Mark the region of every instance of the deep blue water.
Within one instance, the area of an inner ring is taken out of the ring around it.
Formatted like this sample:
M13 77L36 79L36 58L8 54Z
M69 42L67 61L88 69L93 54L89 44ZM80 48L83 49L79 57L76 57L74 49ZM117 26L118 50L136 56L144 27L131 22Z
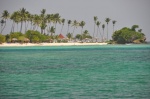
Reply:
M102 99L100 98L109 99L121 98L126 99L150 99L150 45L116 45L94 46L73 46L45 47L41 46L37 47L0 47L0 99Z

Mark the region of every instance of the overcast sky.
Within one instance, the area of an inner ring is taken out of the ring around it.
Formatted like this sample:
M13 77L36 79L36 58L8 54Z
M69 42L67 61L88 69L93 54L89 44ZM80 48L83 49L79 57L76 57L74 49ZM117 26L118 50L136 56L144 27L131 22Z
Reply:
M118 30L124 27L130 27L135 24L139 25L140 29L142 29L142 32L145 33L146 37L147 37L147 41L150 41L150 0L0 0L0 13L1 15L4 10L8 10L8 12L12 13L24 7L28 11L31 13L36 14L40 14L41 9L46 9L46 13L49 14L59 13L61 17L61 18L65 18L67 20L71 19L69 20L85 21L86 23L84 30L88 30L91 35L94 31L94 29L93 16L97 16L99 21L101 22L101 25L104 24L106 25L105 20L108 16L111 20L109 24L109 38L111 38L112 32L113 31L112 26L112 20L116 20L117 22L115 26L115 30ZM8 34L10 31L12 22L7 22L7 26L3 32L3 34ZM65 35L67 31L67 21L66 23L63 30L63 34ZM80 27L75 30L75 34L80 33L81 29ZM58 26L57 30L57 34L59 34L61 25L56 25ZM72 32L72 28L70 28L70 32ZM106 32L106 27L105 29L105 34Z

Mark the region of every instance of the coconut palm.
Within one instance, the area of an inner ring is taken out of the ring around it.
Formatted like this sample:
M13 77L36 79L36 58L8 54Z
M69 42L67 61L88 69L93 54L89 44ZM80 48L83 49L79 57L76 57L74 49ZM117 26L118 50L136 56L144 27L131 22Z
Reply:
M42 22L42 21L40 16L35 14L33 17L33 26L34 24L33 30L36 30L36 26L37 28Z
M18 12L13 12L15 13L11 14L10 19L13 21L11 29L11 32L14 32L15 22L17 18L18 14L17 16Z
M49 30L48 30L51 36L52 37L55 32L55 29L53 25L51 28L49 26Z
M81 37L82 35L83 27L85 26L85 22L83 21L82 20L79 24L79 25L81 28ZM82 37L81 38L82 40Z
M10 16L9 12L6 10L4 10L1 17L2 17L5 22L4 21L4 25L2 29L1 30L1 34L4 29L6 25L6 21Z
M68 20L68 25L67 34L69 32L69 28L72 21L70 20Z
M74 28L73 27L72 38L75 30L75 27L76 29L78 25L79 27L79 23L75 20L74 21L72 24L72 25Z
M61 20L59 14L60 13L56 13L55 15L54 13L53 19L55 26L55 33L56 31L56 27L57 23L61 24Z
M114 32L114 28L116 22L118 22L114 20L112 21L113 25L113 34Z
M60 33L62 33L63 28L65 21L65 19L61 19L62 26L61 29Z
M95 27L97 19L98 19L97 16L94 16L94 30L93 37L94 39L95 31Z
M46 14L45 16L46 10L47 9L42 9L41 12L41 16L40 14L41 19L41 23L40 26L41 30L41 34L43 34L43 31L44 33L47 26L46 23L47 19L46 21Z
M21 9L20 9L19 13L20 17L21 27L20 28L20 32L22 32L23 21L25 20L26 14L26 10L27 9L23 8Z
M79 25L81 28L81 34L82 36L83 27L85 26L85 22L83 21L82 20L79 24Z
M48 14L47 13L46 18L48 25L47 29L48 28L51 27L51 24L53 20L53 16L55 15L51 14Z
M72 37L72 34L71 33L67 33L67 35L66 35L69 40L70 41Z
M105 21L107 24L107 42L108 40L108 24L111 19L110 18L106 18Z
M27 11L26 12L24 21L25 23L25 33L26 33L28 26L28 22L29 24L30 19L29 19L31 14Z
M92 38L89 33L88 30L85 30L83 33L82 37L84 38L82 39L91 38Z
M98 36L98 30L102 39L102 35L99 27L101 22L97 21L96 26L97 24L97 36ZM98 37L97 37L97 38L98 38Z
M102 43L104 38L104 33L105 25L104 23L102 26L103 31L102 38Z

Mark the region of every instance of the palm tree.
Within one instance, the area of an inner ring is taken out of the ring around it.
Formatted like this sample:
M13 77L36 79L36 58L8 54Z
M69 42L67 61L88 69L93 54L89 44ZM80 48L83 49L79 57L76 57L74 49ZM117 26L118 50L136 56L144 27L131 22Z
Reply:
M105 21L107 24L107 42L108 40L108 24L111 19L110 18L106 18Z
M69 40L70 41L72 37L72 34L71 33L67 33L66 37L67 36Z
M113 34L114 32L114 28L116 22L118 22L114 20L112 21L113 25Z
M24 22L25 22L25 33L26 33L29 21L31 20L29 19L31 14L27 11L26 10ZM27 22L28 22L28 23L27 24Z
M61 21L62 25L60 33L62 33L63 28L65 21L65 19L62 19Z
M104 38L104 33L105 25L104 23L102 26L103 31L102 38L102 43Z
M83 21L82 20L79 24L80 27L81 25L81 34L82 36L83 27L85 26L85 22Z
M79 26L81 26L81 37L82 35L83 27L85 26L85 22L83 21L82 20L80 24L79 22ZM82 41L82 36L81 39Z
M49 26L49 31L51 34L51 38L55 32L55 29L52 25L51 29Z
M55 33L56 31L56 26L58 22L60 25L61 21L59 14L60 13L56 13L55 15L54 13L53 20L55 24Z
M1 30L1 34L4 29L6 25L6 21L10 16L9 12L6 10L4 10L1 17L2 17L5 22L3 28Z
M22 32L23 21L25 20L26 14L26 10L27 9L23 8L21 9L20 9L19 13L20 17L21 27L20 28L20 32Z
M82 39L91 38L92 38L89 34L88 30L85 30L83 33L82 37L84 38Z
M40 16L35 14L33 17L33 26L34 24L33 30L36 30L36 26L37 28L42 22L42 21Z
M69 28L72 21L70 20L68 20L68 25L67 34L69 32Z
M74 28L72 34L72 38L75 30L75 27L76 29L79 24L75 19L73 23L72 24L72 25Z
M94 30L93 37L94 39L95 31L95 27L97 19L98 19L97 16L94 16Z
M2 34L2 28L5 22L3 19L0 21L1 26L1 30L0 34Z
M47 20L46 19L45 12L46 14L46 9L42 9L41 12L41 22L40 26L41 30L41 34L44 34L42 33L46 31L43 30L45 30L47 26L46 23Z
M98 30L99 32L101 37L102 37L99 26L100 26L100 22L98 20L96 24L97 26L97 36L98 36ZM97 38L98 38L98 37L97 37Z

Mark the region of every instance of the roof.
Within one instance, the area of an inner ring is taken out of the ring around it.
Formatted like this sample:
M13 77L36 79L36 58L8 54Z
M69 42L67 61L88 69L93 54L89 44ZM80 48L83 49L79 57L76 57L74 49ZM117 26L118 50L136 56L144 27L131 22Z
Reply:
M62 39L66 38L61 34L59 34L58 38Z

